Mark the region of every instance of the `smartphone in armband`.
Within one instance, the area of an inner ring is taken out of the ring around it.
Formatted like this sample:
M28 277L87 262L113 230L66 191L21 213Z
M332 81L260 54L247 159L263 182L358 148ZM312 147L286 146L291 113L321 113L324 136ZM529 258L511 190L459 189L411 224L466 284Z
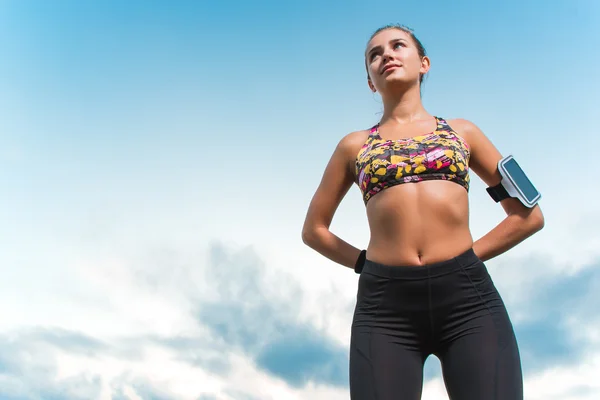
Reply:
M534 186L512 155L510 155L501 159L498 163L498 167L502 180L498 185L486 189L494 201L498 202L510 197L519 199L524 206L531 208L535 206L541 198L541 194Z

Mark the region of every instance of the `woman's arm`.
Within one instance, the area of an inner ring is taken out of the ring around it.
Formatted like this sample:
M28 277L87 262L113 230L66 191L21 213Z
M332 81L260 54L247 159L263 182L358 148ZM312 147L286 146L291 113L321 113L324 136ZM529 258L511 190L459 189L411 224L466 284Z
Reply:
M354 268L361 250L351 245L338 237L329 230L333 217L341 201L352 185L354 180L354 173L352 169L352 161L365 138L365 134L361 132L354 132L346 136L340 141L327 165L319 185L312 199L308 209L302 230L302 240L307 245L329 259L348 268Z
M474 242L473 250L481 260L486 261L505 252L539 231L544 227L544 218L539 204L530 209L526 207L516 198L508 198L500 202L507 215L505 219L480 239ZM498 170L498 162L502 159L502 155L478 127L469 121L460 119L451 123L469 144L471 150L470 167L488 186L496 186L502 178Z

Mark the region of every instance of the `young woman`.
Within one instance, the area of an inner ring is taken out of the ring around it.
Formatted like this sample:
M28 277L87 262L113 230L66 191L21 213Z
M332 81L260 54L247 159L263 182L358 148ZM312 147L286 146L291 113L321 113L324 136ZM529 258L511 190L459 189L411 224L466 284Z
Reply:
M507 217L485 236L474 242L470 232L468 194L471 170L491 187L502 181L497 167L502 155L476 125L464 119L447 120L427 113L421 102L420 85L431 64L421 43L408 28L400 26L386 26L376 31L368 42L365 57L369 88L381 96L384 108L382 120L370 129L350 133L339 141L309 207L302 233L304 243L331 260L360 272L356 305L351 328L350 366L350 392L352 400L420 400L423 382L423 365L429 355L434 354L440 359L446 387L451 400L521 400L523 396L520 356L512 325L504 304L489 275L484 262L508 250L541 229L545 223L539 205L529 208L513 197L500 201ZM338 205L354 182L360 187L370 227L370 245L362 251L334 235L329 228Z

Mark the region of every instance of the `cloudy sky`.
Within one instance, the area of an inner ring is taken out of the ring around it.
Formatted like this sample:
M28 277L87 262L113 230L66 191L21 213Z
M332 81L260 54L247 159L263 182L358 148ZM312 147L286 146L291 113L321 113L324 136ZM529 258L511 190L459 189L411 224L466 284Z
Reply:
M546 229L514 249L487 264L512 316L522 354L527 400L590 400L600 398L600 247L597 161L599 92L600 6L594 0L468 1L331 1L325 6L316 1L105 1L101 2L5 0L0 3L0 315L0 399L70 399L335 400L348 399L347 351L358 276L328 261L301 243L300 233L305 211L337 140L350 131L371 127L380 116L381 102L367 88L362 54L369 35L382 24L401 23L413 28L432 58L432 68L423 88L423 100L429 112L447 118L467 118L478 124L504 154L514 154L543 195ZM332 225L334 232L358 247L368 244L367 222L359 192L355 186L341 205ZM503 219L502 209L489 198L481 181L474 176L471 192L471 228L476 239ZM427 359L423 400L447 400L437 358Z

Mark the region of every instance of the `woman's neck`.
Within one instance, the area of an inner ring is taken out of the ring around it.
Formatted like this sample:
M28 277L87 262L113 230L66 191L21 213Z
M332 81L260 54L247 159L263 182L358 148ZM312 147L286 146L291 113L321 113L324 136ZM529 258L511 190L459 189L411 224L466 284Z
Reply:
M392 121L396 123L403 124L410 123L417 120L421 120L430 117L429 113L425 109L421 101L421 98L419 85L414 85L410 89L399 94L393 94L382 96L384 107L384 112L381 121L382 124L387 121Z

